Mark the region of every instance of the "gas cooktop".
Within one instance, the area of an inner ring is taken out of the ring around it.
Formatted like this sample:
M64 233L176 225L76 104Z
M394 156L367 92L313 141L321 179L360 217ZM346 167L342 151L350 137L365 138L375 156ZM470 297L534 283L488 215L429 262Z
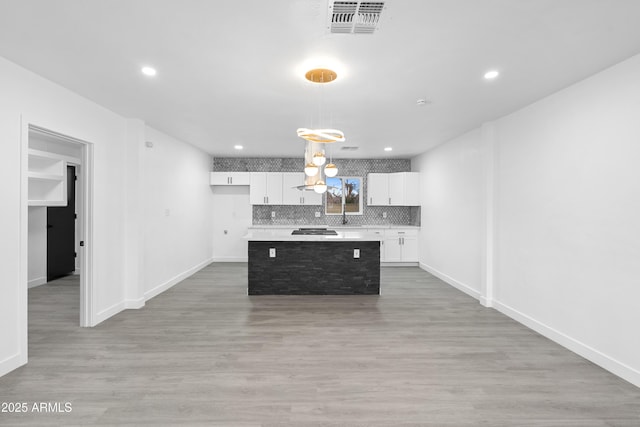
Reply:
M294 235L337 235L337 232L334 230L330 230L326 228L300 228L297 230L293 230L291 234Z

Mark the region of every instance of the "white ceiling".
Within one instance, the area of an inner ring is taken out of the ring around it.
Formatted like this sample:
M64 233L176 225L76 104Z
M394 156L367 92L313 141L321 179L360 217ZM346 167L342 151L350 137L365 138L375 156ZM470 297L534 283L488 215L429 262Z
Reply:
M387 0L379 30L373 35L328 34L327 25L328 0L251 0L239 1L179 0L0 0L0 55L126 117L139 118L154 127L218 156L302 156L303 141L295 135L298 127L334 127L343 130L348 140L334 146L334 156L358 158L410 157L541 98L640 52L640 0ZM345 67L338 80L321 88L303 80L301 66L308 59L317 57L330 58ZM139 73L143 65L154 65L159 74L153 79ZM488 69L500 69L501 77L489 83L482 78ZM360 150L344 154L339 152L339 145L358 146ZM425 97L431 104L419 107L416 100ZM235 143L246 147L241 153L233 149ZM383 152L384 146L393 146L394 152Z

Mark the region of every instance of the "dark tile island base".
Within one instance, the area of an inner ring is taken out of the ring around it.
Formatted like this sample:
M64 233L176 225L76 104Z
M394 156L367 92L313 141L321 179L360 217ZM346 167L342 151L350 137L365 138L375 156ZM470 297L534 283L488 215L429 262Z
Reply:
M380 293L380 241L248 241L248 295L376 295ZM360 249L360 258L354 258L354 249ZM275 257L270 257L270 249L275 249Z

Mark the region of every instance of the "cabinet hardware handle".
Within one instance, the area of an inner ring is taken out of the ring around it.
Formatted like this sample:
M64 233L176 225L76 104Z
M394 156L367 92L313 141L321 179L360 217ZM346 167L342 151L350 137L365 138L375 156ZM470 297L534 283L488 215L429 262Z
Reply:
M372 197L370 197L370 201L369 203L371 206L372 202Z
M391 204L391 199L389 196L389 202L388 202L390 206Z

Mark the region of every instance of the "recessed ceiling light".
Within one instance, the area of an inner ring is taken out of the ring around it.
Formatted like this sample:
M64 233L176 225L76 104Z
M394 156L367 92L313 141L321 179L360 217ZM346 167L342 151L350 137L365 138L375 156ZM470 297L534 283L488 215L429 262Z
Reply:
M387 152L394 150L393 149L392 147L386 147L385 146L384 151L388 151Z
M241 145L234 145L234 149L238 150L242 150L243 148L243 146Z
M146 66L141 69L141 71L142 73L147 76L155 76L157 73L156 69Z
M485 73L484 76L485 79L490 80L497 78L499 75L499 71L495 70L492 70Z

